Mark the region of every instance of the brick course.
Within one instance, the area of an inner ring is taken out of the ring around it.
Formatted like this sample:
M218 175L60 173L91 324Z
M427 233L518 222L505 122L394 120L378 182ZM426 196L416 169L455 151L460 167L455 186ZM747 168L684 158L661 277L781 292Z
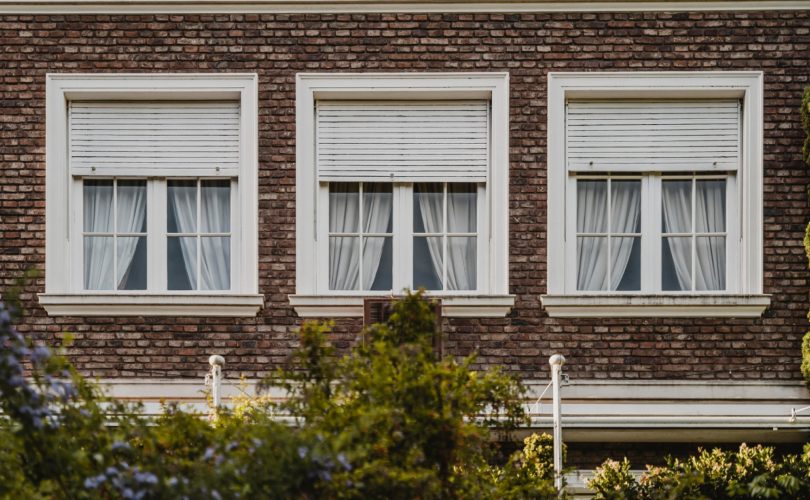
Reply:
M526 377L547 377L547 355L561 351L568 359L567 370L572 378L693 379L799 379L799 345L807 324L808 272L801 239L808 216L806 189L809 179L800 155L802 138L798 110L802 88L810 83L810 11L772 12L543 14L185 15L48 15L0 17L0 289L7 289L30 268L44 270L45 72L257 72L260 80L259 192L260 244L259 283L267 305L256 318L49 318L36 302L36 293L45 290L42 277L28 283L21 294L29 314L20 330L53 343L65 331L76 339L68 352L84 373L104 377L200 377L207 367L206 357L214 351L226 355L229 376L258 376L288 359L300 321L286 300L295 290L295 76L296 72L379 71L509 71L511 79L510 172L510 291L518 297L515 309L506 319L447 320L448 350L459 355L477 351L480 365L497 365ZM565 70L761 70L765 71L764 216L764 292L773 294L772 305L760 319L551 319L543 312L538 296L546 292L546 72ZM358 321L338 321L333 338L340 347L348 346L359 327Z

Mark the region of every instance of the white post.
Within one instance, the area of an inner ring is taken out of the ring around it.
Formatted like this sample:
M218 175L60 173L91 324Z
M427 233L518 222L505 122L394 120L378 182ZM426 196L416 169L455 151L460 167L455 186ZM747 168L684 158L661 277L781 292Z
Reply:
M555 486L559 493L562 489L562 482L563 478L562 474L563 458L562 449L563 445L562 438L561 415L561 395L560 391L562 378L562 367L565 362L564 355L556 354L549 358L549 362L551 369L553 395L553 455L555 478Z
M222 375L222 367L225 362L224 358L220 355L211 355L209 358L209 363L211 367L211 371L210 376L211 376L212 396L214 409L215 411L220 407L221 403L220 387Z

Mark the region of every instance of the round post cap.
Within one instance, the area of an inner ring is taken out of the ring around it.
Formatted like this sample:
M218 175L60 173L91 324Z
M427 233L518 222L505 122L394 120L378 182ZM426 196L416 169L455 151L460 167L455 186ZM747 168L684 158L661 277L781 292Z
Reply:
M224 357L220 355L215 354L210 356L208 361L211 366L220 366L224 365L225 361Z
M561 366L565 364L566 360L564 356L560 354L553 354L549 359L549 364L552 366Z

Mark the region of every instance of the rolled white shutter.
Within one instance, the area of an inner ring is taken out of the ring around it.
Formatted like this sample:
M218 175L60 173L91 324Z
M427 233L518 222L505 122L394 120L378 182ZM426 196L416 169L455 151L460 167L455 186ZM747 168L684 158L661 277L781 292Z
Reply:
M319 181L425 181L438 180L480 182L486 182L489 159L489 107L487 101L319 101L316 106L317 136L317 162Z
M740 103L736 100L652 101L612 100L608 101L569 101L566 110L566 156L569 171L659 171L665 172L698 170L705 171L730 171L738 169L740 162Z
M238 102L185 101L179 102L157 101L136 102L71 102L69 113L69 144L70 166L72 175L91 176L138 175L159 176L237 176L240 158L240 118Z

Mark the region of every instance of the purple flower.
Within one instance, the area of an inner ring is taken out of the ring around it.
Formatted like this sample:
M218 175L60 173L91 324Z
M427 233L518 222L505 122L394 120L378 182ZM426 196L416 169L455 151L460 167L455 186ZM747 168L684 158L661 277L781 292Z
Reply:
M121 441L115 441L111 446L112 451L116 452L123 451L127 451L131 449L129 443Z
M344 453L340 453L336 456L337 460L343 467L346 471L351 471L352 467L349 461Z
M213 447L208 447L205 452L203 458L203 460L209 460L213 457L215 452Z
M302 446L297 449L298 454L301 459L304 459L307 455L308 451L306 447L305 447Z

